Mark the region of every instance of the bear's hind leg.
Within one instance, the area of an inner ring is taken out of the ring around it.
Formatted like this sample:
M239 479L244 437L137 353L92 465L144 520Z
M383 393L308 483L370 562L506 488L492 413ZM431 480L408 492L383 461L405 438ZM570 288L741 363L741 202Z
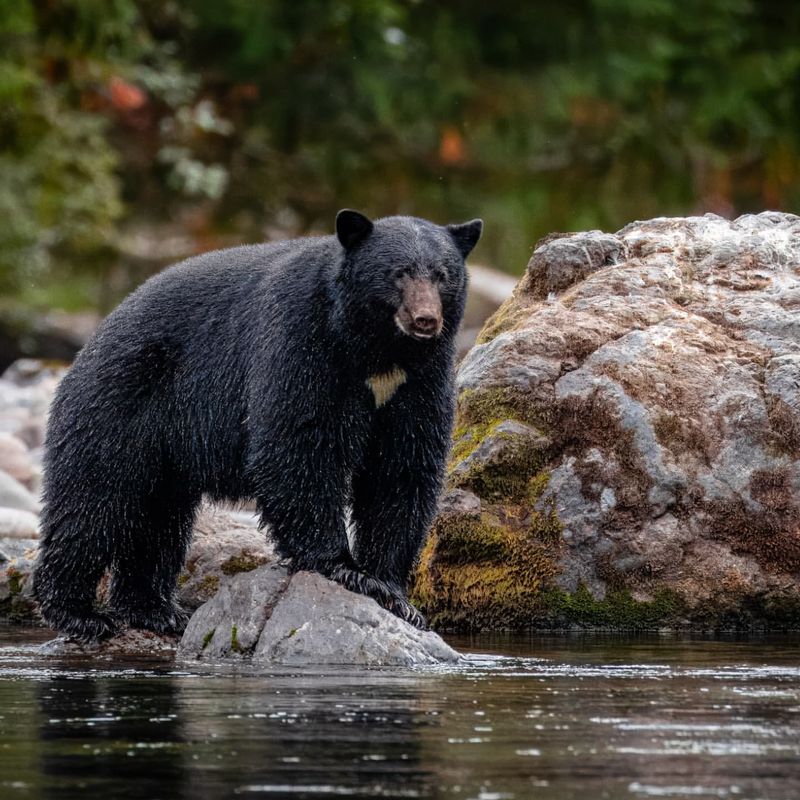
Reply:
M180 502L174 500L152 503L146 518L140 518L115 555L112 573L109 601L115 619L128 627L145 629L158 633L178 633L183 632L189 617L175 599L177 579L183 564L191 538L196 502Z
M39 553L33 574L33 593L39 604L41 615L46 623L71 639L88 642L106 638L114 634L117 629L112 618L97 609L96 594L99 581L111 563L112 549L108 526L111 518L106 512L110 504L96 498L76 500L70 493L71 486L58 483L59 471L55 470L56 476L50 478L46 500L41 519L41 535Z
M61 544L55 546L46 544L41 548L34 574L34 594L38 600L42 617L48 625L71 639L84 642L98 641L112 636L117 630L114 619L95 608L95 598L97 585L106 569L106 564L97 559L88 558L83 547L78 553Z

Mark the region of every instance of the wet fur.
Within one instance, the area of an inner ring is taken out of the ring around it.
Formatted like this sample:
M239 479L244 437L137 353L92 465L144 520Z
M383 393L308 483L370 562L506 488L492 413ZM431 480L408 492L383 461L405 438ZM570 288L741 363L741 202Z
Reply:
M312 569L366 595L420 627L425 621L405 597L406 581L435 514L453 415L454 338L463 313L467 282L463 260L481 229L443 228L423 220L399 217L376 221L374 229L343 246L334 235L211 252L164 270L133 293L102 323L59 386L50 414L46 443L41 547L34 587L47 623L78 639L103 638L125 624L161 632L182 630L187 618L175 601L176 581L188 548L197 505L204 494L216 500L256 499L263 525L270 525L278 553L298 569ZM402 299L396 277L398 268L423 276L443 264L448 280L438 284L443 310L443 333L432 341L415 341L398 330L393 318ZM406 377L379 408L368 380L400 369ZM108 569L111 573L108 609L97 608L96 585ZM344 512L349 504L355 531L353 551L348 546Z

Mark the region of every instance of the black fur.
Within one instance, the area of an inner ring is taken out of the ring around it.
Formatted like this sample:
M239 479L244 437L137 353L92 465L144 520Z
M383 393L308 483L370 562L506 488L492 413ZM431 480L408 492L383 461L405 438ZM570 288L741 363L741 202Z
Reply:
M406 582L435 512L452 424L454 340L463 312L467 282L464 259L480 236L481 221L445 228L417 218L393 217L372 222L354 212L340 212L336 235L214 251L171 267L146 282L109 315L79 355L55 395L47 431L41 550L35 574L35 591L48 624L78 639L102 638L123 624L159 631L180 631L186 617L175 601L175 584L189 543L196 508L203 494L219 500L256 499L263 525L270 524L278 551L297 569L312 569L370 597L420 627L425 621L406 599ZM442 303L442 331L429 341L419 341L401 331L393 318L401 302L402 272L436 281ZM398 366L408 375L385 406L378 408L366 379ZM106 570L112 571L109 610L96 608L96 586ZM355 534L353 553L347 545L345 506L350 505Z

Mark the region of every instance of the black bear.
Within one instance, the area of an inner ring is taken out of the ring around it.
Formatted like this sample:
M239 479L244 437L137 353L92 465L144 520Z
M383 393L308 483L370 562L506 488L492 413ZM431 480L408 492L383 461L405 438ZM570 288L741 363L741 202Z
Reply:
M356 211L342 210L336 217L336 236L310 237L212 252L179 263L148 280L103 321L60 384L50 412L46 441L41 547L33 585L45 621L73 638L91 640L111 635L121 624L161 632L180 631L187 619L175 599L176 583L190 540L195 512L203 494L218 500L255 499L262 524L271 528L278 553L296 569L311 569L366 595L421 628L426 622L406 598L406 582L436 511L453 417L454 341L464 308L467 282L464 260L482 234L481 220L442 227L420 218L396 216L372 221ZM108 610L96 608L96 587L107 569L111 573ZM349 507L354 540L349 548L346 511Z

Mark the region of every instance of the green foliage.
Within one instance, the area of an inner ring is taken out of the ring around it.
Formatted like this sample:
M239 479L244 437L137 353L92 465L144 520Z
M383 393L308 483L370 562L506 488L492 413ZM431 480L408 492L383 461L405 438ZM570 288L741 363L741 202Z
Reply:
M380 0L280 2L276 0L53 0L0 0L0 291L16 293L82 272L93 276L110 302L170 258L131 245L141 230L156 240L165 222L190 235L189 249L264 237L265 227L285 235L328 229L339 206L361 207L374 214L415 213L443 221L482 215L488 224L475 258L520 272L536 239L550 230L615 229L633 218L708 210L729 214L768 207L791 209L799 201L800 7L752 0L711 0L692 8L660 0L575 0L546 4Z

